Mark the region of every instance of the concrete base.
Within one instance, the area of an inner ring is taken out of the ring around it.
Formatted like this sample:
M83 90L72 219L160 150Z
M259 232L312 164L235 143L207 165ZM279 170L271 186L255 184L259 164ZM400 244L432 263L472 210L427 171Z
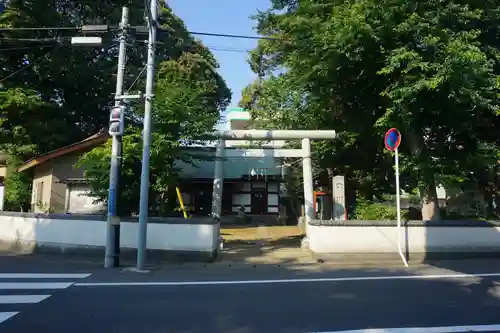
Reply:
M134 267L127 267L129 268L125 268L121 271L130 272L138 273L142 274L146 274L152 272L149 270L140 270Z
M304 237L301 241L301 249L309 251L310 250L310 246L309 239L306 237Z
M0 240L0 253L27 254L60 254L68 256L91 257L104 257L105 247L76 245L72 245L53 243L47 243L23 242L19 241L13 242L8 242ZM219 251L215 250L211 252L191 251L152 250L147 250L146 255L149 260L168 262L205 262L207 263L214 262L217 258ZM128 248L120 248L120 259L127 260L134 260L137 256L137 250Z

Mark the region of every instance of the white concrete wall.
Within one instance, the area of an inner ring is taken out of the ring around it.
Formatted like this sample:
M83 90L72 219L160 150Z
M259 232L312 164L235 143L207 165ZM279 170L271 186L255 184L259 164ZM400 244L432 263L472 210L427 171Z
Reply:
M500 251L500 227L444 227L434 226L430 227L420 226L415 226L401 229L402 248L412 253L439 252L494 251ZM313 252L325 254L330 253L388 253L397 251L397 226L319 226L309 225L307 229L307 236L309 243L309 247Z
M70 216L66 219L45 217L24 217L1 215L0 220L0 241L6 243L34 243L38 245L52 244L70 248L81 246L94 247L104 247L106 239L106 222L97 220L75 219ZM218 247L219 224L184 224L148 223L147 236L147 248L153 250L211 252ZM138 223L128 222L121 222L121 248L137 248Z

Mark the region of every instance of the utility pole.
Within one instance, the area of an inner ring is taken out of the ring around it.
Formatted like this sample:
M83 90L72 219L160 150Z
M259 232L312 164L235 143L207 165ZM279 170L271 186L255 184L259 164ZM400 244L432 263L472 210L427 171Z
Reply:
M150 8L148 19L148 25L149 37L148 46L147 69L146 87L145 96L145 108L143 130L143 146L142 165L140 189L140 201L137 256L137 270L140 271L144 270L147 242L147 224L149 204L148 200L149 194L150 149L152 120L152 101L154 94L155 64L156 31L157 27L157 4L156 0L149 0Z
M106 237L105 259L104 268L119 267L120 237L120 221L117 212L118 186L122 156L122 139L124 127L124 115L125 109L120 98L123 92L124 78L126 59L126 42L127 38L129 10L127 7L123 7L120 28L121 29L120 36L118 60L117 79L115 97L115 104L110 113L110 120L109 133L112 137L112 151L109 178L108 207Z

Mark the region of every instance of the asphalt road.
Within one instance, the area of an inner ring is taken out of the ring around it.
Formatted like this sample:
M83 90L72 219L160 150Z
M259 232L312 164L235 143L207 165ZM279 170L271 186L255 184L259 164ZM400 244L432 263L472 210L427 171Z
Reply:
M0 333L38 333L42 332L61 333L185 333L238 332L281 333L337 332L344 330L359 330L363 332L437 333L474 331L479 332L500 332L500 268L497 262L469 262L415 267L409 270L397 269L370 269L326 270L306 273L297 271L240 269L236 271L207 270L167 271L143 275L127 272L111 272L98 269L77 275L25 275L29 270L24 266L10 266L24 273L12 272L8 275L0 257L0 322L6 313L19 312L0 323ZM76 267L60 265L58 273L75 273ZM400 328L396 331L382 330L388 328Z

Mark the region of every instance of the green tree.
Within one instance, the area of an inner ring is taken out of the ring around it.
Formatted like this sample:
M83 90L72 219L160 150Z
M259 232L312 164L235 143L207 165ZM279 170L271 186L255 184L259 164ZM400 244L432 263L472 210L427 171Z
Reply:
M468 179L473 171L472 161L480 155L483 162L497 158L498 134L492 133L493 124L498 123L498 29L499 5L492 1L480 3L471 1L409 1L394 0L380 1L366 0L353 2L337 0L307 1L275 0L271 9L256 16L260 34L276 38L263 40L253 53L251 62L254 69L265 72L265 81L284 80L288 83L280 94L286 98L273 103L284 109L289 101L286 97L299 94L300 107L292 106L297 112L288 126L292 128L335 129L340 134L337 142L318 145L319 167L334 168L357 180L358 186L384 192L393 178L392 157L383 150L382 137L387 128L396 127L403 133L403 143L400 151L404 185L408 190L418 185L422 198L423 219L439 219L435 186L439 178ZM275 97L263 96L266 89L260 89L258 100Z
M28 118L40 110L47 110L46 104L32 90L19 88L13 88L5 91L0 91L0 150L5 158L7 169L6 179L4 184L5 188L5 197L4 210L17 211L28 211L31 198L31 180L28 174L17 172L17 169L26 157L32 155L37 147L31 143L29 131L44 130L44 123L37 122L23 126L23 119ZM51 140L47 138L40 138L43 140Z
M23 132L26 140L35 147L33 154L43 153L88 137L107 125L109 108L114 102L115 81L117 66L117 38L122 6L129 6L130 24L134 26L144 25L144 0L128 0L85 2L58 0L10 0L5 10L0 16L0 26L15 29L1 32L2 50L0 54L0 105L6 104L11 106L8 110L4 107L0 116L4 125ZM168 42L157 46L159 62L169 57L178 57L180 51L189 48L197 49L200 45L189 40L186 29L180 20L174 16L168 7L162 5L159 22L168 28L164 33ZM126 86L130 86L144 67L147 46L141 41L148 36L135 34L135 40L131 41L127 52L128 56ZM110 26L109 32L100 34L104 41L102 47L77 47L70 44L71 37L83 34L76 28L86 24L105 24ZM37 29L41 27L75 27L75 30ZM10 135L6 135L1 143L15 143ZM142 85L145 76L141 76L134 89ZM14 30L17 28L32 28L36 30Z
M0 33L4 50L0 55L0 80L4 94L0 100L0 104L6 103L5 96L9 96L12 91L17 91L19 105L23 104L27 109L19 109L21 113L10 112L5 120L12 128L23 129L29 142L35 146L34 154L46 152L92 135L105 125L107 121L106 109L112 102L112 94L115 84L108 74L116 72L116 45L112 40L116 34L114 30L102 36L106 42L102 48L92 48L72 47L69 43L70 37L79 35L79 30L68 30L5 31ZM0 18L0 26L14 28L61 27L76 27L85 24L109 24L115 27L120 18L120 6L129 2L117 1L112 5L106 2L101 2L80 4L66 1L30 0L26 1L11 0ZM137 9L144 4L137 0L135 5L131 3L132 23L137 24L142 21L143 12ZM35 107L30 100L34 95L39 101L39 105ZM23 98L20 94L22 90L26 91ZM7 137L6 143L14 142ZM21 97L28 101L22 102Z
M0 27L13 29L0 32L2 43L0 60L0 152L14 154L16 159L24 160L36 155L67 145L94 134L108 123L108 108L113 102L113 95L115 84L112 73L116 73L116 28L102 35L105 43L102 48L79 48L70 46L70 37L80 34L79 30L37 29L52 27L77 27L86 24L108 24L115 27L121 17L121 5L129 5L131 14L131 24L138 25L143 23L144 5L143 1L131 1L119 0L112 3L100 1L83 3L61 0L54 1L42 0L10 0L0 16ZM136 43L130 47L132 56L129 74L132 78L140 72L145 47L140 43ZM15 174L15 170L11 170L10 178L7 182L7 197L10 197L11 190L17 193L21 187L13 184L17 184L17 180L28 176ZM16 30L16 28L34 28L34 30ZM19 201L15 199L14 206L19 207Z
M0 78L0 151L21 151L23 159L67 145L94 134L107 125L109 108L114 102L117 44L117 28L121 15L121 7L125 5L130 8L130 24L134 26L144 25L144 0L130 0L79 2L60 0L11 0L0 17L0 26L14 29L0 32L2 43ZM163 170L161 180L151 182L157 187L163 186L173 173L171 166L179 145L175 140L182 135L187 138L211 126L211 122L228 103L229 92L223 81L216 73L217 64L208 50L188 33L182 21L172 13L170 8L162 3L158 22L163 28L157 48L157 63L164 78L158 75L157 86L157 100L154 113L155 132L152 153L157 170ZM138 162L142 145L140 140L142 105L132 103L130 107L128 136L125 140L127 152L135 155L125 169L124 181L132 190L124 193L131 198L137 193L138 186L134 185L140 174L135 168ZM28 31L15 30L16 28L63 27L77 27L85 24L108 24L111 28L109 32L102 34L104 45L98 48L71 47L69 37L81 34L78 30L37 29ZM135 90L144 86L144 75L139 76L145 65L146 49L142 40L148 37L136 34L127 51L128 57L125 87ZM97 149L83 159L90 172L95 191L101 199L105 198L106 179L109 161L109 152ZM168 90L171 96L183 97L183 101L161 96ZM177 117L178 124L171 123L164 117ZM168 108L169 103L178 109ZM131 171L133 176L126 180Z
M122 171L120 177L120 186L121 200L118 201L118 210L121 215L128 215L133 212L136 212L137 204L139 200L139 192L141 168L140 156L142 155L142 140L139 134L134 132L129 132L123 137L123 145L124 147L122 159ZM110 158L111 144L111 139L104 146L95 148L81 157L76 166L85 167L85 176L91 187L91 194L99 202L105 202L108 194Z
M160 42L165 45L176 45L160 54L155 87L156 88L153 109L153 126L150 167L150 181L152 198L157 198L161 208L160 214L164 212L169 190L177 183L178 171L174 165L176 160L181 159L189 162L197 157L182 153L182 148L189 144L198 143L201 135L213 129L219 117L219 113L227 106L230 100L230 92L223 80L217 72L218 65L214 57L201 43L190 36L181 22L167 7L163 7L160 22L164 22L162 26L167 32L161 36ZM141 169L142 145L142 125L143 107L136 104L129 108L127 133L124 137L124 153L119 204L121 215L137 212L139 198L139 189ZM78 164L85 169L85 173L92 186L91 194L103 202L107 200L110 142L105 146L96 148L82 157ZM173 20L176 31L170 29Z
M29 204L31 200L31 178L25 173L21 173L17 172L17 168L22 164L22 160L18 156L12 155L7 159L7 175L4 186L5 186L5 192L4 197L5 201L4 206L4 210L11 211L29 211Z

